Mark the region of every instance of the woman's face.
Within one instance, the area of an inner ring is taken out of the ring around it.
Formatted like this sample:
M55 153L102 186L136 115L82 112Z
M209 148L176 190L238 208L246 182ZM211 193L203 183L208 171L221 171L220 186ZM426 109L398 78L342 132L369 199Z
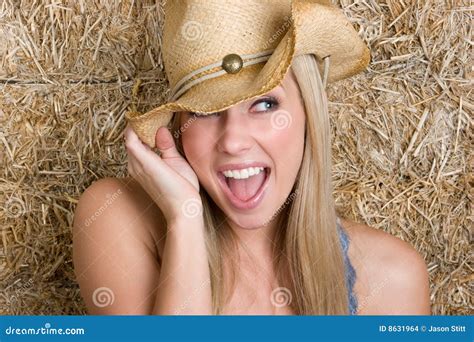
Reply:
M302 160L304 146L305 114L298 86L291 68L281 85L264 95L233 106L225 111L204 116L194 113L182 112L180 118L183 148L188 161L196 173L202 186L230 220L242 228L257 228L269 223L288 197L293 186Z

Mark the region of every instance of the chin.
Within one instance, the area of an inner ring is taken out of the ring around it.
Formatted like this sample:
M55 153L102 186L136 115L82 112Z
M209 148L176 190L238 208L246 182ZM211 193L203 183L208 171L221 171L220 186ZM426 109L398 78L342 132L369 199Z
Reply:
M239 215L232 212L229 216L229 212L225 209L223 211L229 221L231 221L237 226L242 229L252 230L261 228L267 225L271 222L269 218L273 216L270 214L266 216L261 214L257 215L251 215L245 214Z

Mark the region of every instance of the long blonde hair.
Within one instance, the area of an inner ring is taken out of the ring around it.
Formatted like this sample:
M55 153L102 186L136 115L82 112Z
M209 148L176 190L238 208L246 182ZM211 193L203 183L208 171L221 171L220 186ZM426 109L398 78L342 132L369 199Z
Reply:
M314 54L295 57L291 67L300 89L306 112L305 142L302 163L291 194L292 199L287 206L281 208L273 252L274 256L274 269L280 285L290 291L291 299L289 305L297 315L344 315L349 313L349 302L347 285L345 278L343 254L336 225L336 210L334 202L331 175L332 168L330 127L327 100ZM218 315L232 293L235 283L236 271L235 262L231 256L236 251L237 236L226 223L225 215L201 186L204 220L206 228L206 241L211 278L213 313ZM175 114L170 126L179 151L184 156L180 135L180 121ZM232 263L231 274L225 274L224 261ZM231 289L224 289L224 277L231 277Z

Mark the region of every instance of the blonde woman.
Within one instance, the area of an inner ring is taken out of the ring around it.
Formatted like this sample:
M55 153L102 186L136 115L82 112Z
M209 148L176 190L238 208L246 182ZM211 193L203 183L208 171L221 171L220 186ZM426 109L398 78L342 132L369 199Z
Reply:
M163 48L165 66L172 90L168 103L146 114L128 113L129 124L125 132L130 178L106 178L92 184L80 198L74 221L74 266L83 297L90 314L262 314L267 315L430 314L428 274L422 257L409 244L382 231L338 217L332 193L331 174L331 141L325 84L355 74L368 64L367 50L341 13L326 1L274 1L244 1L246 6L222 7L218 1L203 2L191 0L167 4ZM191 21L205 33L198 39L191 39L183 33ZM275 41L270 40L289 18L290 22ZM335 27L317 31L322 24ZM261 21L263 13L273 20ZM239 11L246 12L240 22ZM322 58L316 52L327 51ZM221 25L232 20L234 25ZM222 63L209 63L221 59Z

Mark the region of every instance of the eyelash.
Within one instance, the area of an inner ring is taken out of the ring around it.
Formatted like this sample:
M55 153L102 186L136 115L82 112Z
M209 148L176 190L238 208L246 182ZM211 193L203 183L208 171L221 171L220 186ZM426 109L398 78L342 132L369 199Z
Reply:
M260 111L260 113L266 113L270 111L275 109L280 104L280 100L277 97L273 96L267 96L269 97L262 98L253 103L251 107L252 108L257 105L261 103L267 102L272 104L273 108L265 110L266 111ZM196 114L191 112L190 114L194 116L199 118L202 117L212 117L216 116L221 113L219 113L219 112L211 114L203 115Z

